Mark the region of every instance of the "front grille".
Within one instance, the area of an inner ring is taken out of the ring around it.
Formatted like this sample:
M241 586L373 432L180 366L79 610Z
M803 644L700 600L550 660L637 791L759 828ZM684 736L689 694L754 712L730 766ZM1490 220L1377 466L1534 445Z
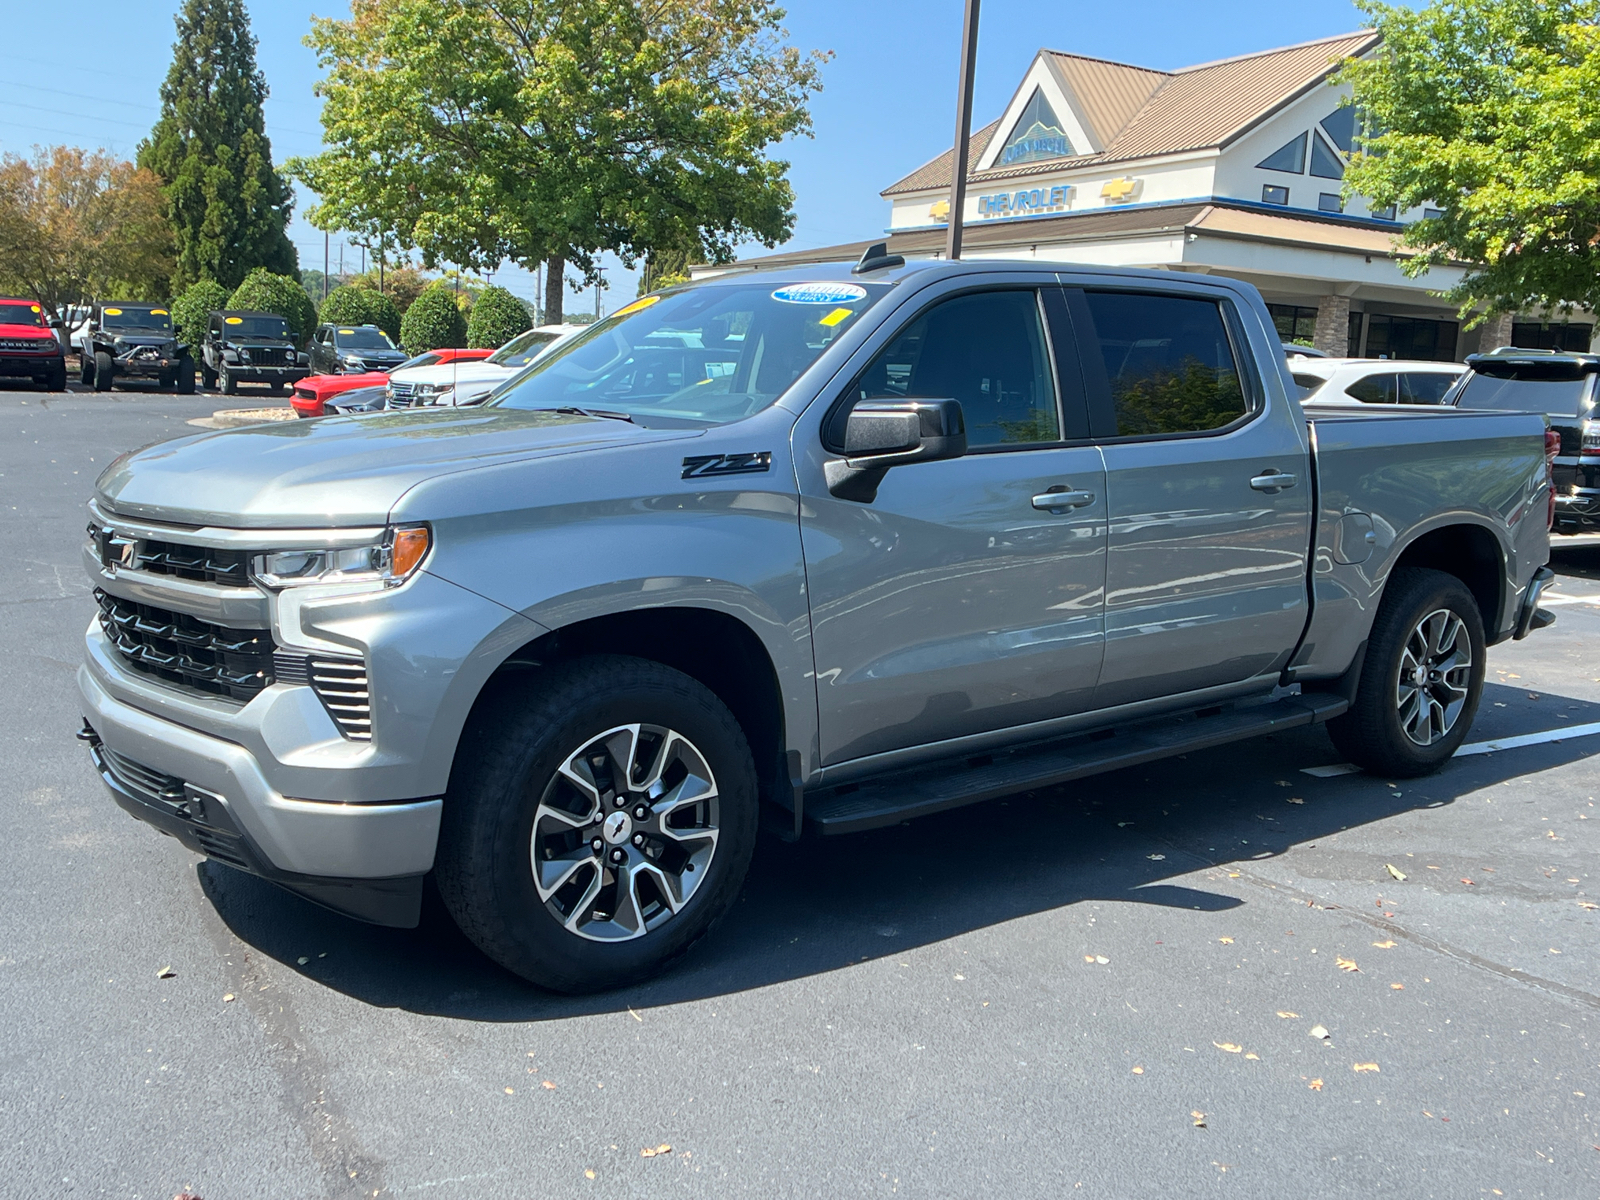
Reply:
M250 347L249 352L251 366L278 367L293 365L289 356L292 352L286 349L270 347Z
M179 816L187 811L183 807L185 799L184 780L162 773L125 757L102 745L101 753L111 774L125 787L140 794L143 798L159 803Z
M1560 436L1560 449L1559 453L1563 456L1575 456L1579 454L1581 449L1581 432L1579 428L1574 426L1553 426Z
M306 685L313 688L345 736L353 740L371 741L372 732L370 692L364 660L327 657L315 657L279 651L273 655L273 673L276 683Z
M243 869L251 869L238 834L229 829L218 828L213 822L232 823L207 793L190 791L182 779L158 771L119 754L95 738L98 753L106 770L121 786L168 815L184 821L200 850L208 856Z
M11 352L26 352L52 356L64 353L60 344L53 339L0 339L0 351Z
M202 621L198 618L149 605L123 600L96 588L95 597L101 609L100 624L119 655L133 669L186 689L241 701L250 700L274 681L272 670L273 639L269 630L234 629Z
M389 404L390 408L408 408L412 405L414 397L414 385L409 383L391 382L389 386L390 391Z
M139 544L136 560L138 568L149 572L187 579L241 587L250 586L248 571L249 554L245 551L210 548L155 541L144 541Z

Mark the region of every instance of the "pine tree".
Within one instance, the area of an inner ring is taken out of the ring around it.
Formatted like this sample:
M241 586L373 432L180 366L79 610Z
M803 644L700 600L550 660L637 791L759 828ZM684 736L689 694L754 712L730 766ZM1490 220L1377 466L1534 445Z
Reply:
M255 41L243 0L186 0L175 20L178 36L169 73L161 89L162 115L138 154L138 165L151 168L163 182L177 249L174 291L200 279L212 279L231 290L255 267L298 277L298 256L285 231L294 200L288 186L274 168L262 108L268 87L255 62Z

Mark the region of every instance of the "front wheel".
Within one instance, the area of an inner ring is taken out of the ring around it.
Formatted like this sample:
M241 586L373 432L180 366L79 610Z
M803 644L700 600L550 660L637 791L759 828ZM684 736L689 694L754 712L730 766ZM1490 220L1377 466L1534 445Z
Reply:
M1328 723L1328 732L1340 752L1367 771L1384 776L1413 777L1430 773L1453 755L1467 736L1480 701L1486 668L1486 642L1481 614L1472 594L1457 577L1433 569L1408 568L1392 575L1374 623L1355 698L1348 712Z
M222 394L229 396L237 394L238 386L237 382L232 376L225 364L219 371L219 386Z
M96 392L105 392L110 390L114 381L114 366L110 355L104 352L95 352L94 357L94 364L93 387Z
M591 656L511 678L484 695L473 728L462 738L445 803L437 866L439 891L461 930L493 959L534 984L562 992L585 992L620 986L655 974L697 942L732 905L746 874L757 836L758 804L754 764L742 729L719 699L696 680L652 661L620 656Z
M218 382L218 374L202 360L200 371L202 386L208 390L215 390Z
M175 374L174 383L176 393L182 395L192 395L195 390L195 368L191 358L185 356L179 359Z

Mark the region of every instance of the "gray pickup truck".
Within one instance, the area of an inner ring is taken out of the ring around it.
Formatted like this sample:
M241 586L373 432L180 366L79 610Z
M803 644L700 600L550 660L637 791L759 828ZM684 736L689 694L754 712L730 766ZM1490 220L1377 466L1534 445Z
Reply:
M1390 779L1436 769L1464 739L1480 699L1488 646L1545 624L1550 478L1542 416L1442 409L1302 409L1263 301L1250 286L1214 278L1004 262L903 262L878 250L858 264L727 275L637 300L499 388L486 407L335 417L197 435L121 456L97 480L84 554L98 602L79 676L88 746L118 804L194 850L372 923L415 925L428 873L461 929L491 957L540 986L571 991L611 987L655 972L701 937L737 896L763 822L784 836L849 832L1253 736L1324 721L1340 753Z

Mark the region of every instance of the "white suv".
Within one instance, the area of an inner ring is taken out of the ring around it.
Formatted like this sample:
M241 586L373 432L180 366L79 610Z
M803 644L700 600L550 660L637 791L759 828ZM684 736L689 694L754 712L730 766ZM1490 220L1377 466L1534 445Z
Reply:
M387 387L388 408L398 409L437 404L471 404L480 400L501 383L515 375L542 353L563 339L583 330L588 326L562 324L537 327L516 336L485 359L460 361L432 366L397 370L391 373Z
M1296 354L1291 350L1287 362L1302 401L1345 405L1378 404L1438 405L1447 389L1466 371L1465 364L1421 361L1314 357Z

